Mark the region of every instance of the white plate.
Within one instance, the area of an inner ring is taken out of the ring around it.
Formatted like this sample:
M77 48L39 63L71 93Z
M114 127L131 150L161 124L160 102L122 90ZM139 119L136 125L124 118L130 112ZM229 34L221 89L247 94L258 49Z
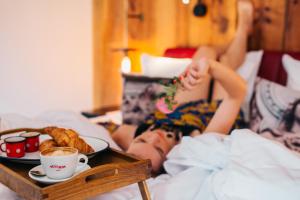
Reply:
M92 168L88 165L82 169L81 170L77 169L76 169L75 173L71 177L64 179L53 179L49 178L46 176L41 177L32 175L30 172L33 171L40 171L44 173L43 169L41 165L39 165L31 169L28 173L29 177L36 181L46 184L52 184L68 180L79 174L84 171L89 170L87 169L91 169Z
M101 139L94 137L80 136L81 138L93 148L95 152L93 153L87 154L88 158L90 158L97 154L98 153L107 149L109 146L108 142L105 141ZM40 160L39 151L31 153L26 153L24 157L20 158L13 158L7 157L6 153L0 150L0 158L7 159L11 161L23 163L28 164L40 164ZM1 137L0 143L3 143L5 138L12 136L20 135L20 133L15 133L13 134L8 134ZM40 143L45 140L47 139L51 139L52 138L48 135L40 135Z

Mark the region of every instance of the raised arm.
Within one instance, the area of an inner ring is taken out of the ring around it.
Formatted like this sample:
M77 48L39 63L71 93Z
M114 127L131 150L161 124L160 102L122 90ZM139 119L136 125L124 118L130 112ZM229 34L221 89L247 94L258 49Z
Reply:
M210 122L204 132L216 132L226 134L228 134L233 125L240 110L243 101L246 94L247 89L245 81L234 71L230 68L223 65L215 61L209 60L208 62L210 66L210 73L214 79L218 81L223 87L226 90L227 94L224 98Z
M243 101L247 91L246 83L245 80L232 69L223 65L223 64L213 60L208 60L208 63L209 67L208 72L215 80L219 81L226 91L228 95L227 94L227 98L237 100L242 102Z
M236 73L230 68L225 66L220 63L213 60L208 60L202 59L198 62L193 62L193 64L188 67L188 73L184 74L182 82L185 89L191 89L197 85L201 83L205 76L210 75L216 80L219 81L226 91L227 93L222 102L218 108L212 119L205 130L205 132L216 132L226 134L228 133L233 125L238 114L246 93L246 85L244 80ZM180 101L181 96L177 101Z

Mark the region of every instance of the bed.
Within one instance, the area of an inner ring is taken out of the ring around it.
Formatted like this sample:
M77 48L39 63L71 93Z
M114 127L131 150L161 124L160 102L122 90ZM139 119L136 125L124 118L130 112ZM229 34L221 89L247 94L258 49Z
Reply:
M300 199L300 156L286 148L282 145L259 136L247 129L235 130L228 138L216 133L206 134L200 137L193 138L187 137L183 139L182 143L174 148L169 154L164 166L168 173L151 178L147 182L151 195L152 199L162 200L199 199L211 199L234 200L247 199L251 200L260 199L266 199L279 200L284 199L295 200ZM109 142L112 147L118 148L114 142L110 139L107 131L100 126L92 123L78 114L70 112L46 112L33 119L26 118L19 115L9 115L1 116L1 130L11 128L16 128L26 126L42 127L50 125L54 125L76 129L82 135L98 137L105 139ZM113 200L141 199L138 188L135 184L92 198L99 200ZM2 198L8 200L20 199L17 195L1 184L0 193Z
M152 199L161 200L191 199L220 200L263 200L267 199L278 200L286 199L293 200L300 200L300 158L299 154L289 150L279 143L266 139L247 129L234 131L229 137L225 137L216 133L208 134L195 138L184 138L181 144L175 147L169 154L164 166L167 172L156 177L151 178L147 182L151 195ZM82 135L95 136L108 140L112 148L118 148L106 130L95 123L101 121L112 120L119 124L123 119L120 111L108 112L104 117L93 118L89 120L75 113L67 112L53 112L43 113L36 118L30 119L17 115L9 115L1 116L0 126L0 130L27 126L40 127L51 125L61 126L75 129ZM286 74L282 73L283 69L280 63L282 54L278 52L265 52L263 56L262 63L259 71L259 75L277 82L284 85L286 81ZM130 186L116 190L106 194L91 199L106 200L140 199L140 195L137 186L131 184ZM195 49L177 49L169 49L165 52L165 56L191 57ZM17 195L2 185L0 188L0 193L1 197L8 200L19 199ZM300 58L300 54L295 54L296 58ZM273 73L265 73L268 70Z

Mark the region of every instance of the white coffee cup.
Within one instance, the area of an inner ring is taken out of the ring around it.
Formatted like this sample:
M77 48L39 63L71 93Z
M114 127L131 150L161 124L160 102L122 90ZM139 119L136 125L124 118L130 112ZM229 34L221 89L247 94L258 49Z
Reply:
M48 178L55 179L63 179L71 177L75 172L77 168L79 171L87 166L88 159L87 156L78 153L78 151L76 148L68 147L53 147L48 149L41 152L40 151L41 164L42 166L44 171ZM84 159L84 163L80 162L81 159Z

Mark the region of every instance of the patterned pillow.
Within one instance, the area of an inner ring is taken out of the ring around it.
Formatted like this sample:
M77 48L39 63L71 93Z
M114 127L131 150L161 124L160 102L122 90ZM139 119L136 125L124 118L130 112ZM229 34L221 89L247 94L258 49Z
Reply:
M138 75L123 75L124 82L123 86L123 90L122 109L121 107L122 113L123 123L128 124L132 124L137 125L143 122L146 117L150 114L154 112L155 108L155 99L157 95L163 91L161 86L158 82L161 80L168 80L161 78L152 78L144 76Z
M263 136L280 142L287 146L289 148L300 152L300 92L298 91L292 90L273 82L261 78L257 78L255 86L254 94L251 100L250 107L250 128L254 131Z

